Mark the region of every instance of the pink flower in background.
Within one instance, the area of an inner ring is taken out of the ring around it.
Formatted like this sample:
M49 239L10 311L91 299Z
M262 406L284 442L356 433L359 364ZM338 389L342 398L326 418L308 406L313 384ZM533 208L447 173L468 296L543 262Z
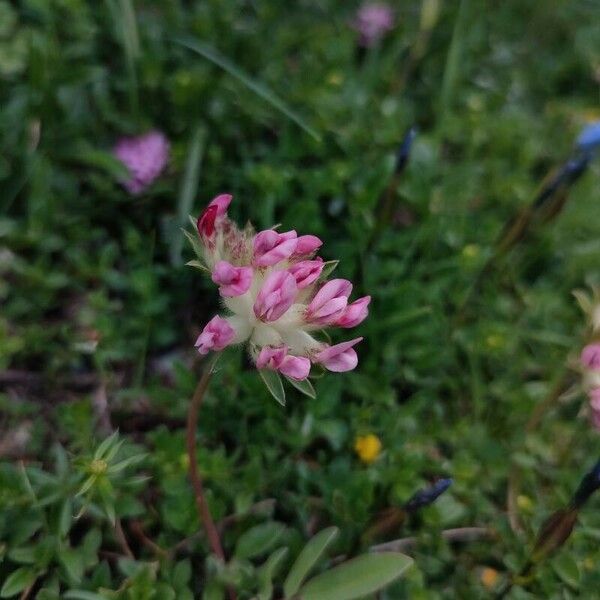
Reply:
M123 183L124 187L133 195L139 195L152 184L165 168L169 158L169 143L165 135L158 131L151 131L143 135L135 137L124 137L119 140L113 150L114 155L126 166L131 177Z
M313 362L335 372L349 371L357 367L358 357L353 348L362 338L331 346L313 337L313 333L327 326L354 327L367 317L370 297L361 298L349 304L352 283L344 279L335 279L325 283L320 280L327 263L313 254L322 246L322 240L312 235L299 235L294 231L280 233L273 229L256 233L249 225L241 231L226 215L231 196L221 195L211 202L197 221L201 252L200 258L210 272L213 281L218 285L228 316L213 318L200 334L196 346L202 355L211 350L218 351L231 344L247 343L250 355L258 369L276 371L295 381L307 379Z
M370 47L374 45L390 30L394 28L394 13L392 9L388 4L373 2L369 2L362 5L357 12L352 25L359 34L359 42L361 46Z
M582 351L580 359L583 366L586 368L594 370L600 370L600 343L592 343L585 346Z

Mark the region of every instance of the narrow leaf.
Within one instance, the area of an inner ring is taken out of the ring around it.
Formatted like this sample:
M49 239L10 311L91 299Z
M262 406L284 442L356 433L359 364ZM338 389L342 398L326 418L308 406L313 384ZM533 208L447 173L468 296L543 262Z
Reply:
M96 593L83 590L71 590L67 592L63 596L65 600L106 600L107 597Z
M280 548L272 553L262 567L258 571L258 578L260 582L260 589L257 598L259 600L271 600L273 591L273 585L272 581L284 558L287 556L288 548L284 547L285 548Z
M278 373L274 371L266 369L259 369L258 371L267 388L274 398L283 406L285 406L285 391L280 377Z
M286 378L290 384L302 393L311 398L312 399L316 399L316 392L310 380L306 379L300 381L287 377Z
M305 600L353 600L378 591L402 575L413 562L411 558L399 553L389 553L385 554L369 554L360 556L330 570L310 580L300 591L300 599Z
M178 199L177 225L182 228L192 208L194 198L197 192L203 153L205 136L205 132L202 126L197 126L194 130L191 140L188 147L186 163ZM172 239L170 247L170 256L171 264L177 266L181 264L182 239L180 235L175 235Z
M9 598L21 592L34 583L37 578L35 570L29 567L22 567L13 572L6 580L0 591L0 598Z
M107 452L109 448L116 440L118 435L118 431L115 431L114 433L100 443L94 454L94 459L99 459L103 458L105 453Z
M308 541L296 559L289 572L284 583L284 593L286 597L296 593L307 576L320 559L327 548L334 540L340 531L337 527L330 527L321 531Z
M320 141L320 135L312 128L293 110L281 99L267 87L262 83L248 75L227 58L223 56L210 46L200 42L190 37L181 37L174 40L177 43L189 49L203 57L224 70L242 83L248 88L268 103L287 117L316 140Z
M248 559L265 553L271 549L279 540L285 529L284 524L273 522L268 522L251 528L241 536L238 540L235 551L236 558L241 559Z

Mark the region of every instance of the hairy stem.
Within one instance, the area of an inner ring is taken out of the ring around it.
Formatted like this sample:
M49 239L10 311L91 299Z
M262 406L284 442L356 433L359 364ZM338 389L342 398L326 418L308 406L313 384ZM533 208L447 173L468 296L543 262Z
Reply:
M198 416L212 373L214 362L211 362L205 370L194 392L189 408L187 418L186 441L189 464L189 474L199 515L207 535L212 551L220 560L225 561L225 557L219 535L206 500L202 481L198 470L196 448L196 433Z
M208 364L194 392L189 408L187 417L186 442L189 466L189 474L193 489L199 516L205 530L212 551L221 561L225 562L225 556L218 531L207 504L202 481L198 469L196 448L196 433L199 410L202 404L218 355L215 355L214 359ZM229 587L228 592L230 600L236 600L236 595L233 589Z

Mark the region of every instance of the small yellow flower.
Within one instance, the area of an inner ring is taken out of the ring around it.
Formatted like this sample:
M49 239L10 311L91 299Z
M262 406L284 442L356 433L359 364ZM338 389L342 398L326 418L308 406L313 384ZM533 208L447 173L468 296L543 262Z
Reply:
M471 243L463 247L462 253L463 257L470 260L474 259L478 257L480 253L480 247L476 244Z
M380 439L375 434L370 434L363 436L357 436L355 443L354 448L358 456L363 463L369 464L375 461L381 452L382 446Z
M490 567L486 567L481 570L480 578L482 585L488 589L494 588L498 580L499 576L498 571Z
M525 495L517 495L517 505L520 510L527 512L531 512L534 506L531 498Z

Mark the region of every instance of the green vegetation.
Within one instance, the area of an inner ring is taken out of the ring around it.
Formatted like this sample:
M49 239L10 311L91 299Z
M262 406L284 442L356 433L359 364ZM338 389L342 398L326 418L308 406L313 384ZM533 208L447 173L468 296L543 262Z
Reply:
M223 598L226 586L237 586L239 599L277 597L311 571L305 598L325 598L318 586L340 577L340 558L366 554L370 545L400 538L418 538L402 550L415 564L380 594L385 599L490 598L528 564L541 523L566 504L600 455L599 439L585 415L586 401L573 365L587 337L585 319L571 291L600 282L600 161L591 162L556 215L534 221L524 238L482 272L506 223L532 202L543 179L570 156L581 126L599 117L600 7L594 0L408 1L396 3L396 26L373 48L359 48L351 23L358 3L328 0L175 2L164 0L0 0L0 597L77 600ZM203 365L192 346L200 330L219 308L218 295L208 277L184 264L195 257L180 230L221 191L234 194L231 217L262 229L277 224L322 238L324 259L340 261L337 273L354 281L356 295L372 294L369 319L357 328L359 368L314 380L315 400L289 388L285 408L274 401L241 349L228 349L220 361L198 420L198 458L213 516L220 524L228 565L216 562L202 534L187 471L184 419ZM591 497L565 545L507 591L507 599L592 597L600 587L598 497ZM110 152L119 137L152 130L164 131L171 143L171 159L165 173L143 194L130 196L120 183L126 169ZM369 540L385 509L401 507L422 487L449 476L454 483L440 498ZM368 575L404 572L407 559L393 553L375 566L355 558ZM368 433L380 438L381 454L367 465L355 454L355 439ZM411 126L418 128L407 167L394 178L396 152ZM466 527L486 529L470 539L447 540L442 531ZM317 565L300 552L310 538Z

